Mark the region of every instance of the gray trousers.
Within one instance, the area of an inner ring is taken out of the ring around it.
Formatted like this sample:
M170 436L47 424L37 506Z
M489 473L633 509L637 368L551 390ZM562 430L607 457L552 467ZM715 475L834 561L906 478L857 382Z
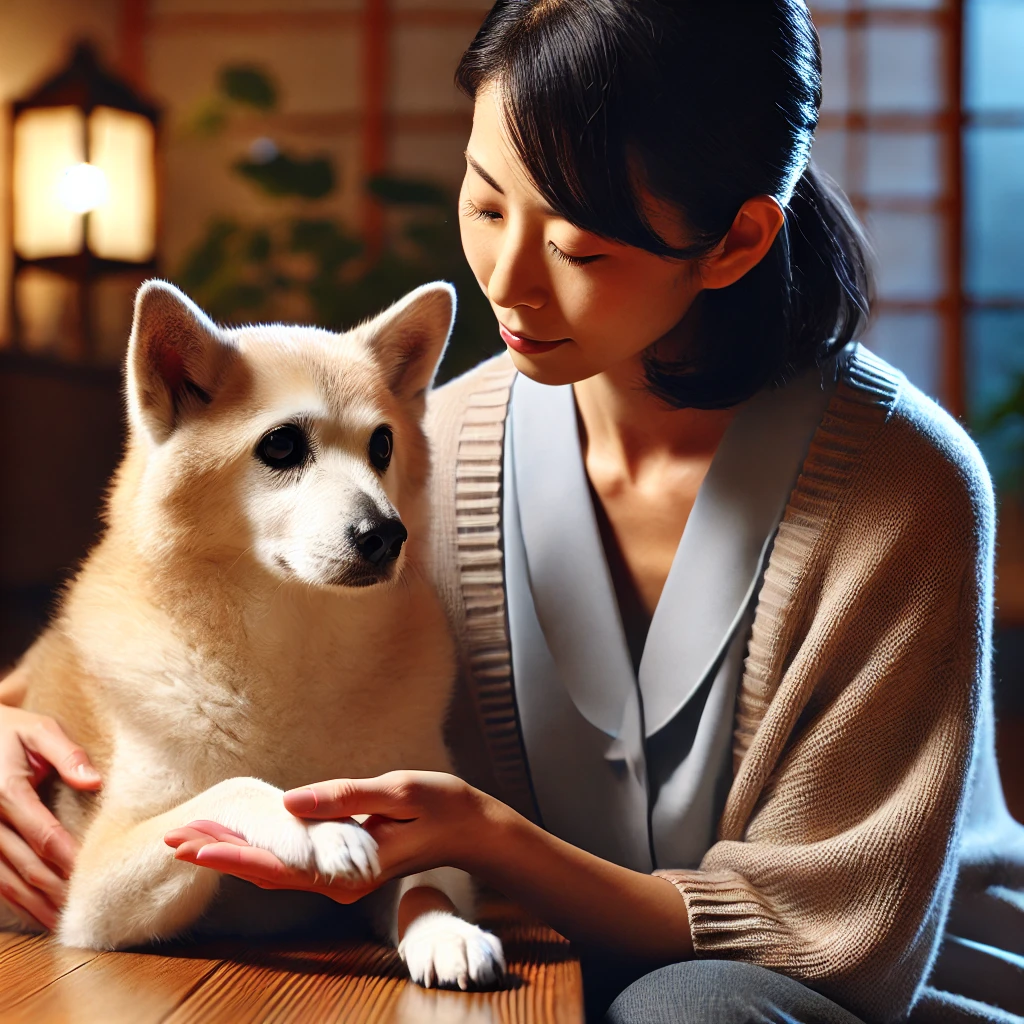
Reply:
M785 976L751 964L721 960L695 960L671 965L643 975L618 994L604 1017L606 1024L863 1024L859 1019L824 996Z

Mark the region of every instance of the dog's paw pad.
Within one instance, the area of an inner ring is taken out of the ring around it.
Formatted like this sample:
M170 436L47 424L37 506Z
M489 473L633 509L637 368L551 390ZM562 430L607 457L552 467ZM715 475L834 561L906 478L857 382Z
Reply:
M425 987L456 987L463 989L492 986L505 974L505 962L501 942L496 936L449 913L437 911L425 914L411 924L399 946L399 953L406 964L412 980Z
M329 881L339 878L355 882L359 881L369 883L380 874L377 845L372 836L356 823L348 821L322 821L308 826L317 871Z

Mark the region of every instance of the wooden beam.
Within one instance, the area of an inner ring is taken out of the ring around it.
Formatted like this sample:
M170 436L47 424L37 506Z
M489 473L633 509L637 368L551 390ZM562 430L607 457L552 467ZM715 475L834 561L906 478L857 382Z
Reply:
M849 30L870 26L901 27L913 27L932 26L945 29L953 13L950 9L933 9L909 7L866 7L858 0L852 0L848 9L817 9L812 4L812 17L816 28L837 27Z
M955 112L945 110L928 113L896 112L876 113L857 108L846 111L823 111L819 118L818 130L838 131L866 131L899 134L918 132L937 132L955 130L960 124Z
M152 18L152 31L162 34L226 33L239 34L279 34L283 32L359 31L364 26L365 12L356 9L343 11L273 9L260 11L215 12L195 11L160 13ZM397 27L438 28L457 28L472 32L481 24L489 7L485 6L478 9L408 9L390 11L390 19Z
M946 101L952 113L951 129L942 138L945 187L950 207L947 216L947 242L944 255L945 284L951 306L945 319L942 352L942 384L945 403L949 412L962 422L966 415L964 296L964 169L963 152L963 0L951 0L950 23L943 37L947 92Z
M387 163L386 120L390 65L390 0L365 0L362 47L363 69L363 116L361 137L362 179L364 183L385 170ZM379 253L383 242L383 211L379 202L364 191L362 216L364 237L370 259L374 259Z
M149 0L121 0L121 5L118 32L118 52L120 72L137 91L145 91L146 83L145 37L149 13Z
M260 134L307 136L314 139L358 134L361 138L366 130L367 115L361 108L322 112L288 112L263 114L250 118L242 116L232 120L227 127L228 134L251 139L256 124ZM383 134L385 142L396 134L439 135L447 134L468 135L472 125L472 112L467 101L465 111L384 112Z

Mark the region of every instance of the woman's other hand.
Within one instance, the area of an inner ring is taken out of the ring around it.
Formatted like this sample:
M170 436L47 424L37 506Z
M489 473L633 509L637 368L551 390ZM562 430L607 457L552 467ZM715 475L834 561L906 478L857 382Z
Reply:
M388 879L443 865L467 867L482 839L481 823L490 799L453 775L435 772L396 771L375 778L332 780L289 791L284 796L285 807L293 814L306 819L332 819L368 815L363 825L377 842L382 874L370 887L338 880L329 884L313 873L290 869L269 852L249 846L242 837L215 822L197 821L167 833L164 841L176 849L176 858L240 877L264 888L302 889L323 893L342 903L352 903Z
M0 704L0 896L48 929L54 927L78 848L78 843L41 801L36 791L41 782L55 769L67 785L80 790L96 790L103 783L84 750L72 742L52 718Z

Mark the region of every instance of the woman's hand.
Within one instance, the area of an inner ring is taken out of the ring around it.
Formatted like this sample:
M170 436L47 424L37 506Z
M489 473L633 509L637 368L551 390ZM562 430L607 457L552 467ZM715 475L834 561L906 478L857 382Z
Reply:
M80 790L94 790L100 787L101 779L84 750L72 742L53 719L0 704L0 895L47 929L54 927L79 845L38 798L36 788L55 769L67 785Z
M250 847L241 837L215 822L193 822L164 836L177 858L225 872L267 888L298 888L322 893L342 903L353 902L390 878L445 865L463 869L501 891L573 941L649 961L654 965L686 959L694 953L685 901L669 880L620 867L560 840L498 801L449 774L398 770L369 780L334 780L286 792L285 808L302 818L334 818L369 815L364 825L377 842L382 875L370 886L325 883L312 872L295 872L265 851Z
M490 799L453 775L435 772L395 771L375 778L331 780L284 793L285 808L297 816L310 819L335 819L368 814L363 826L377 842L382 874L371 886L343 882L326 883L312 871L304 872L289 868L269 852L249 846L242 837L215 822L197 821L165 834L165 842L176 849L176 858L240 877L264 888L295 888L322 893L342 903L353 902L389 879L443 865L467 867L482 844Z

